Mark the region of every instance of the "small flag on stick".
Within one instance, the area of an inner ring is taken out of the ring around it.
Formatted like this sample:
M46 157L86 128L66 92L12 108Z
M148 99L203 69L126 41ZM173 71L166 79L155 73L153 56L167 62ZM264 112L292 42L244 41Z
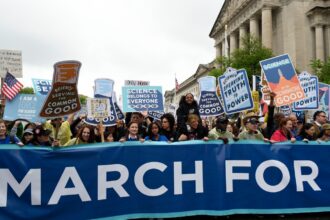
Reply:
M9 100L12 100L19 92L23 87L23 84L18 81L13 75L8 72L7 72L6 76L5 76L1 91Z

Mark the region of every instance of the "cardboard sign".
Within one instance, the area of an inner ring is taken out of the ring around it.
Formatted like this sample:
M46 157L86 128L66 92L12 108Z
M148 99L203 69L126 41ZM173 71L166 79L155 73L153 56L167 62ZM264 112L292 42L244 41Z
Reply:
M125 80L125 84L123 85L128 86L149 86L150 84L150 82L148 81L130 80Z
M123 111L125 112L129 112L152 111L163 111L163 101L162 88L159 86L137 86L133 87L123 87L122 89L123 99Z
M0 77L3 78L4 78L8 70L8 72L9 72L17 78L22 78L22 55L21 51L13 50L0 50Z
M94 95L101 95L107 97L111 97L112 95L114 83L114 81L110 79L96 79L95 82L95 87Z
M87 101L87 115L88 117L99 118L105 118L110 116L110 103L108 98L88 98Z
M221 91L221 95L224 103L224 109L227 114L231 114L243 111L244 110L248 110L253 108L253 101L251 93L251 90L249 86L249 82L247 76L246 70L242 69L243 70L236 70L232 68L227 68L226 72L218 78Z
M265 75L269 87L272 92L277 93L274 100L277 107L290 104L305 98L305 94L301 86L290 58L287 54L285 54L276 57L261 61L260 62L261 67Z
M330 120L330 110L329 106L330 100L330 86L327 84L323 83L319 83L319 106L318 110L324 111L328 117L328 120Z
M49 93L40 113L40 117L59 117L63 116L79 111L81 108L80 102L77 89L77 85L80 67L81 67L81 63L78 61L62 61L54 64L54 68L53 83L51 91Z
M38 116L39 112L43 103L44 103L46 97L45 96L41 96L29 94L18 94L16 98L11 101L6 103L4 114L4 120L7 120L12 121L18 119L27 120L27 121L44 123L45 119Z
M216 78L212 76L207 76L199 79L198 80L200 90L199 101L199 110L200 116L217 116L223 113L224 111L220 101L216 93Z
M319 105L319 100L318 81L318 77L315 76L311 76L308 72L303 72L297 76L300 82L302 87L303 87L306 98L296 102L294 102L294 110L298 111L301 110L318 109Z
M52 82L51 80L41 79L32 79L33 87L34 91L36 95L48 95L48 94L51 90L52 86Z

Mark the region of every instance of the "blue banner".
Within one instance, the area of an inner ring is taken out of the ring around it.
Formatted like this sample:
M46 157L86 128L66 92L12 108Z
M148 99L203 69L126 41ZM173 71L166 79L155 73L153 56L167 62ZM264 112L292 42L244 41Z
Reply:
M221 96L223 100L224 104L224 110L227 114L231 114L254 108L253 107L253 101L250 88L246 70L242 69L243 70L236 70L232 68L227 68L226 72L221 76L218 79L221 91Z
M216 93L216 78L212 76L207 76L199 79L198 80L200 91L199 100L198 105L199 103L199 110L200 116L217 116L223 113L224 113L224 111L221 103L219 98Z
M26 121L37 122L41 122L39 123L45 122L45 118L43 118L39 117L39 112L47 96L38 95L30 94L19 94L11 101L7 101L6 104L3 118L6 120L12 121L17 119L28 120Z
M40 79L32 79L33 87L34 91L36 95L49 95L47 94L51 91L52 85L52 80Z
M284 143L271 145L258 142L238 142L224 145L219 141L206 142L200 141L188 141L179 143L145 142L108 143L89 145L83 145L57 149L38 147L27 147L21 148L15 145L2 145L0 149L0 219L66 219L123 218L155 218L197 215L265 214L317 212L330 211L330 175L329 162L330 148L328 144L308 143L298 143L294 144Z
M302 72L302 73L298 75L298 78L302 87L303 87L306 98L301 100L294 103L293 108L296 111L314 109L318 109L319 105L319 96L318 81L318 77L314 76L312 76L307 72Z
M163 105L163 101L162 88L159 86L129 86L125 87L122 87L123 112L130 112L151 111L164 111Z

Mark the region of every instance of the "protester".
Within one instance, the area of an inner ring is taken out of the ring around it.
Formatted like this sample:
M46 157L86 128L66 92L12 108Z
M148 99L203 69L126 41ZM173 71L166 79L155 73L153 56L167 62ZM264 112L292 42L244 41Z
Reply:
M138 132L139 124L136 122L130 122L127 127L127 131L126 135L119 140L120 142L131 141L137 141L144 142L144 139L140 136Z
M79 130L75 138L72 139L65 144L65 146L70 146L75 145L86 144L95 143L95 137L94 128L89 125L84 124Z
M59 142L61 146L63 146L70 140L72 135L71 131L70 126L73 121L74 114L70 114L65 122L62 118L54 118L49 121L48 120L45 124L45 129L47 129L51 131L50 136L53 139L55 139L56 131L56 127L58 127L57 139Z
M259 116L255 115L255 113L254 112L250 112L244 117L243 121L244 127L245 125L245 130L241 132L238 136L239 139L242 140L256 140L267 141L262 134L258 129L259 120L258 122Z
M319 136L322 129L322 125L326 123L327 121L327 117L325 112L323 111L316 111L313 116L313 124L315 128L315 132L317 136Z
M234 136L234 137L238 137L239 133L239 130L236 125L235 122L231 122L229 121L226 128L227 131L232 133Z
M291 131L292 135L296 138L297 137L300 130L299 131L298 124L298 120L296 114L292 113L289 116L289 118L292 122L292 127Z
M188 120L188 115L190 114L194 114L198 116L199 118L199 111L197 102L194 99L194 97L192 93L187 93L186 95L181 97L179 104L179 107L176 112L177 118L177 124L178 128L177 130L180 134L187 133L187 128L186 123Z
M153 122L149 125L148 130L148 136L146 136L145 140L156 141L168 141L167 137L166 136L159 133L160 131L160 126L157 122Z
M276 142L280 142L291 141L293 144L296 140L291 133L292 126L292 122L289 118L285 118L281 120L279 125L279 129L276 130L271 137L271 142L275 143Z
M161 116L161 128L160 132L161 134L166 136L166 137L169 141L173 142L178 140L178 135L174 128L175 124L175 120L174 116L170 113L166 113Z
M58 140L54 140L50 137L51 131L51 130L46 129L41 125L39 125L35 127L34 132L34 136L33 145L36 146L58 146L60 145Z
M233 140L234 136L232 133L227 130L227 127L229 123L228 117L224 115L221 115L216 119L215 126L209 133L208 136L209 140L221 140L226 144L227 144L229 140Z
M11 136L7 134L7 127L5 121L4 122L1 118L0 121L0 144L16 144L20 146L21 146L25 145L21 142L19 138L15 136Z
M270 98L270 103L268 107L268 111L267 126L265 131L263 131L265 138L270 139L273 133L279 128L279 124L282 119L285 118L285 117L283 113L278 113L274 114L275 108L274 99L276 95L276 94L272 92L269 94Z
M34 136L33 129L29 128L28 128L24 130L23 135L21 139L22 143L25 145L33 145Z
M186 132L179 135L179 141L192 140L202 140L207 141L208 139L208 129L207 129L200 124L200 119L198 115L194 114L189 114L188 117Z
M311 141L315 141L317 138L314 125L310 123L306 123L299 132L298 136L297 136L296 140L300 141L304 141L306 142Z
M327 123L322 125L322 129L320 134L320 138L319 138L316 140L320 143L325 142L329 142L330 140L330 124Z

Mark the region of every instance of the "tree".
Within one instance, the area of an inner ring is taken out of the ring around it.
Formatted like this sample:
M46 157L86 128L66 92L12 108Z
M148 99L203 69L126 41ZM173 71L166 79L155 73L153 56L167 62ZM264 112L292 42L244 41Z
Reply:
M79 95L80 102L82 105L86 105L88 96L87 96L80 94Z
M249 80L252 81L252 75L260 75L261 69L259 61L270 58L273 56L272 50L263 46L260 40L254 37L248 35L240 40L244 41L243 42L243 47L235 50L231 55L230 58L224 57L217 57L216 62L220 67L209 72L209 76L210 75L218 77L224 73L227 67L232 67L236 69L240 69L244 68L247 72Z
M314 60L311 61L310 65L314 74L319 77L319 82L324 82L322 83L330 84L330 57L324 62L318 59Z
M34 91L35 90L31 87L25 87L21 90L20 91L19 93L22 94L35 94Z

